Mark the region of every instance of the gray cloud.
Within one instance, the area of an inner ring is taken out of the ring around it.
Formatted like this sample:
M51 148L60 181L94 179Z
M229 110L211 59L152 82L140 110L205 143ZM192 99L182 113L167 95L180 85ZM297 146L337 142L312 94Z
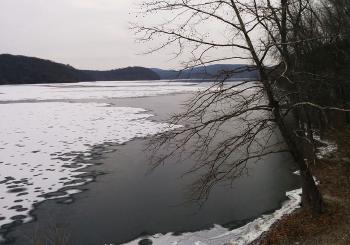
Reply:
M20 54L55 60L61 62L85 69L107 69L135 65L141 65L151 67L173 66L173 63L166 63L167 58L165 54L158 54L150 56L137 55L147 48L135 43L133 34L128 28L128 22L133 21L133 14L128 13L135 11L135 1L126 0L10 0L0 0L0 53Z
M133 12L137 11L136 3L144 0L14 0L0 0L0 53L6 53L26 55L49 59L84 69L110 69L120 67L139 65L149 67L176 68L179 60L170 60L175 50L168 49L163 52L150 55L136 55L148 50L152 44L136 44L134 35L129 29L129 22L135 21ZM206 27L215 38L222 38L228 30L221 30L215 22ZM146 21L154 23L164 20L167 16L149 16ZM233 50L222 50L215 54L220 56L220 52L225 55Z

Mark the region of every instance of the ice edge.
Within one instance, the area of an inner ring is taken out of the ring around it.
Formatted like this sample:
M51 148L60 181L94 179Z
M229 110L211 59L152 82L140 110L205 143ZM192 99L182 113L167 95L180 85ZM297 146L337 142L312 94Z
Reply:
M201 231L190 233L185 233L180 236L176 236L170 233L164 235L160 234L157 234L150 237L144 237L125 244L132 245L136 245L144 239L151 239L154 245L160 244L183 245L195 244L198 245L223 244L245 245L251 243L260 237L263 233L267 231L278 221L284 216L290 214L297 209L300 208L302 188L286 192L287 200L283 202L282 207L271 214L264 215L241 227L233 230L230 230L219 225L215 225L211 230Z

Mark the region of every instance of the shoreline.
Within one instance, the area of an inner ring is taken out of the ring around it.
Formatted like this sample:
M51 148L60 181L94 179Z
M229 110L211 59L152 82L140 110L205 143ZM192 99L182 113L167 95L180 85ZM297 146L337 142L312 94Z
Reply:
M190 243L182 243L181 241L189 241L202 244L209 244L205 242L219 242L217 244L232 244L236 245L259 244L262 239L263 241L264 234L267 234L275 226L277 226L279 221L300 209L301 195L301 189L296 189L286 193L288 200L284 201L281 208L276 210L272 213L262 215L242 226L231 230L220 225L215 224L214 227L208 230L202 230L195 232L185 232L179 236L175 235L171 232L164 234L157 234L140 237L135 240L121 244L132 245L142 244L148 241L153 242L150 244L158 245L175 243L181 245L188 244ZM218 233L213 237L206 237L207 235L213 233Z
M319 182L319 187L326 205L326 209L325 213L318 215L313 215L311 210L305 207L299 209L291 214L286 216L279 222L256 243L260 245L281 244L318 244L323 245L336 244L350 244L350 181L349 177L350 171L350 155L349 151L350 139L350 128L346 127L340 130L331 130L329 137L338 146L338 150L334 152L326 152L326 156L319 158L316 164L311 166L312 171Z

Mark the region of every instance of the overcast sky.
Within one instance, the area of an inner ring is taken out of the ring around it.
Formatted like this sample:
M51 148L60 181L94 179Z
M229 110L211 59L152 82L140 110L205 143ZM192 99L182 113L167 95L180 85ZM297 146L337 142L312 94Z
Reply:
M168 58L165 53L148 56L136 55L147 49L135 43L133 33L128 29L129 21L133 21L134 14L130 14L137 10L134 0L8 0L0 0L0 53L18 54L43 58L72 65L77 68L88 69L109 69L128 66L141 65L139 66L169 68L174 67L175 62L167 62Z

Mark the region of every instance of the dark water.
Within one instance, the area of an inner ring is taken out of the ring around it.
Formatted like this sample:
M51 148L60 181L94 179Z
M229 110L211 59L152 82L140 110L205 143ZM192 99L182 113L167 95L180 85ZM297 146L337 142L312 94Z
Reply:
M193 231L208 228L214 224L227 224L236 225L241 224L280 207L281 202L285 199L285 192L298 187L298 179L291 173L294 168L293 163L289 156L285 154L270 156L251 166L249 175L236 180L232 187L222 185L214 188L207 202L201 208L195 203L184 203L187 199L187 189L196 176L181 176L192 164L191 159L178 163L175 158L149 174L149 154L144 151L146 139L138 139L124 145L110 147L117 151L105 154L95 163L104 163L90 168L89 171L97 171L106 173L97 177L96 181L84 186L85 191L75 196L75 202L68 204L62 204L55 200L47 201L41 204L33 213L36 218L35 222L22 225L14 229L8 236L17 239L11 244L30 244L31 238L45 235L54 237L55 228L59 227L61 232L69 235L69 244L85 245L110 244L117 244L131 240L143 234L149 234L171 232ZM181 110L180 103L189 95L170 95L156 97L107 101L119 106L130 106L151 109L157 116L153 119L158 120L166 118L170 113Z

